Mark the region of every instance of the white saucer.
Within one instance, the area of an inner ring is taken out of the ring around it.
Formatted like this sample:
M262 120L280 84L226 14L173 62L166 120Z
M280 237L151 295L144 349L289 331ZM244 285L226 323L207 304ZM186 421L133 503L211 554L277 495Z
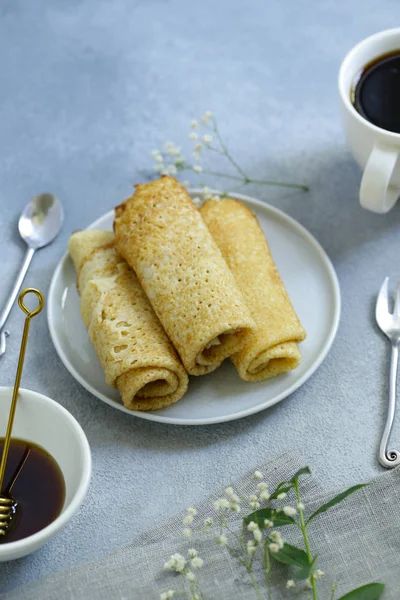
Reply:
M95 396L117 409L140 418L172 424L191 425L211 424L241 418L268 408L291 394L309 378L323 361L329 350L336 334L340 315L340 292L336 273L324 250L311 234L293 219L267 204L244 195L235 194L231 195L245 202L256 214L269 242L273 256L297 313L307 332L307 338L300 346L302 361L298 369L265 382L249 383L241 380L231 362L227 360L222 366L210 375L199 377L191 377L188 392L181 401L165 409L147 413L127 410L120 401L118 391L107 386L104 381L104 375L80 317L79 299L76 289L76 273L68 253L63 257L54 273L48 295L48 322L52 340L62 361L73 377ZM88 227L111 230L115 211L110 211Z

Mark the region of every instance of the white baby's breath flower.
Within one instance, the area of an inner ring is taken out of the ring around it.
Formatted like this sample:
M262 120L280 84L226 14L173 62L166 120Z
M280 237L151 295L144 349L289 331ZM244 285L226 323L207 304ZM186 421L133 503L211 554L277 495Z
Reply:
M260 494L260 499L263 501L268 501L270 498L270 496L267 490L262 490Z
M191 561L191 566L194 568L200 568L203 566L204 562L200 557L196 556Z
M197 579L192 571L188 571L185 576L186 576L186 578L189 582L193 582Z
M252 510L256 510L256 509L260 508L260 503L257 501L253 501L251 502L250 503L250 507Z
M206 527L210 527L212 526L214 522L212 518L210 517L209 517L204 520L204 524Z
M222 508L229 508L230 506L229 500L228 500L225 498L220 498L214 502L214 506L215 510L218 510Z
M270 538L271 538L273 542L277 542L278 543L281 539L281 535L279 531L275 530L270 533Z
M193 593L193 600L200 600L200 596L196 593Z
M296 587L296 584L294 580L292 579L291 579L287 581L286 586L287 589L294 588Z
M211 191L209 187L205 186L202 189L202 193L205 198L205 199L209 199L211 195ZM234 493L232 488L230 487L226 488L233 491L232 492L230 495L231 495ZM226 489L225 492L226 494ZM227 495L229 495L228 493Z
M259 498L255 495L250 495L250 498L249 498L251 502L256 502L258 499Z
M260 530L261 529L258 529L254 531L253 534L254 539L258 542L261 542L262 538L262 534Z
M183 535L186 537L190 537L192 534L192 530L189 528L185 528L183 532Z
M189 188L191 184L190 181L186 180L185 179L182 183L183 186L187 188Z
M203 143L207 145L211 144L212 140L213 142L213 137L211 135L205 134L207 135L203 135L202 138Z
M285 506L283 509L284 514L291 517L295 515L296 515L297 511L294 507L289 506Z
M254 479L258 480L262 479L263 475L260 471L256 470L258 471L255 471L253 475Z
M297 505L297 509L300 510L304 510L305 506L303 502L299 502Z
M314 578L317 580L321 578L324 574L324 573L321 569L317 569L314 574Z
M219 536L216 539L217 544L224 546L226 546L228 543L228 539L226 535L223 534Z
M257 490L260 491L260 492L268 489L268 486L266 482L261 482L257 484Z
M198 554L198 551L196 549L192 548L191 547L188 551L188 555L191 559L195 558Z
M177 553L173 555L172 554L169 561L165 563L164 568L165 569L173 570L177 572L182 572L184 569L186 565L186 560L181 554Z
M175 164L176 166L180 166L184 163L185 159L184 159L183 155L180 154L175 157Z
M269 546L269 550L274 553L275 553L279 552L279 548L278 544L274 543L270 543Z
M153 166L153 170L160 173L164 171L165 168L163 163L159 163Z
M203 171L203 167L200 165L196 165L198 164L194 165L193 166L193 171L197 173L199 173Z
M231 496L230 501L233 503L238 503L240 502L240 498L236 495L238 494L233 493Z
M249 540L247 543L247 550L249 554L254 554L256 551L256 544L255 540Z
M172 176L177 174L177 169L175 165L174 164L170 164L164 170L166 175Z
M190 124L191 129L196 129L198 126L198 121L196 120L192 120Z
M279 531L272 531L270 535L272 542L276 543L280 549L283 548L284 544L281 535Z
M180 154L182 149L173 142L167 142L164 147L167 154L171 156L176 156Z
M196 152L200 152L202 151L203 147L200 143L196 143L194 146L195 153Z
M163 162L163 157L160 151L156 149L151 152L151 156L158 162Z
M233 496L234 495L234 491L232 487L227 487L225 490L225 494L229 497ZM204 187L202 191L203 191L203 194L205 194L209 191L207 187Z
M273 521L269 520L270 519L265 519L264 522L264 527L267 528L272 528L274 525Z
M241 510L241 506L239 504L232 502L230 504L230 509L234 512L239 513Z
M207 124L213 116L211 111L206 111L204 115L202 116L201 120L203 124Z
M312 583L310 578L309 578L305 580L305 583L307 588L312 589Z
M277 499L280 500L284 500L287 496L288 495L284 492L281 492L281 493L277 495Z
M190 140L194 141L198 139L198 135L194 131L190 133L188 137L189 137Z
M191 199L193 203L196 207L200 207L202 205L203 201L200 197L195 197ZM215 504L214 502L214 506L215 508Z
M186 525L191 525L193 521L193 516L189 514L184 517L183 522Z
M189 507L188 509L187 507L187 511L188 515L195 516L197 515L197 509L193 507Z
M217 201L221 200L221 196L217 194L215 194L211 196L211 199Z
M253 532L259 528L258 524L256 522L252 521L247 525L247 527L248 531Z
M160 596L160 600L169 600L173 598L175 594L174 590L169 590L169 591L161 593Z

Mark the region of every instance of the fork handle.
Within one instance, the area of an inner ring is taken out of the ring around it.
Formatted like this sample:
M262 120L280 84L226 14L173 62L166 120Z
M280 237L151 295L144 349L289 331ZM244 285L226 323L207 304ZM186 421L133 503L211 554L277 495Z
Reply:
M397 373L398 369L399 347L398 343L392 341L391 352L389 388L389 399L386 423L382 437L379 452L379 461L381 465L387 468L393 468L400 465L400 453L395 450L388 450L388 444L395 416L396 396Z

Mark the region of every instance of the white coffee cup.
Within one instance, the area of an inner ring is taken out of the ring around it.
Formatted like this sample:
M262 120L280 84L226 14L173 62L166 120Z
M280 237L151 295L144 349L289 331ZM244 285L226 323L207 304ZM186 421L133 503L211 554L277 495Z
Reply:
M366 209L378 213L386 213L394 206L400 194L400 134L391 132L376 126L359 114L352 103L351 95L357 76L364 67L375 58L395 50L400 50L400 28L395 28L377 33L363 40L351 49L341 64L338 81L342 119L348 145L355 159L364 170L361 183L359 197L361 205Z

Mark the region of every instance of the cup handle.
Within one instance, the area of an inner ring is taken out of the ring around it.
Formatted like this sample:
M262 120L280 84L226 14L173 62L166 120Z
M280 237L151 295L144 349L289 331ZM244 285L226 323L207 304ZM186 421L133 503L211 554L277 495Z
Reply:
M363 173L360 190L360 203L362 207L376 213L387 213L395 204L400 194L400 188L390 185L392 174L398 159L398 153L395 149L388 148L375 144L369 157Z

